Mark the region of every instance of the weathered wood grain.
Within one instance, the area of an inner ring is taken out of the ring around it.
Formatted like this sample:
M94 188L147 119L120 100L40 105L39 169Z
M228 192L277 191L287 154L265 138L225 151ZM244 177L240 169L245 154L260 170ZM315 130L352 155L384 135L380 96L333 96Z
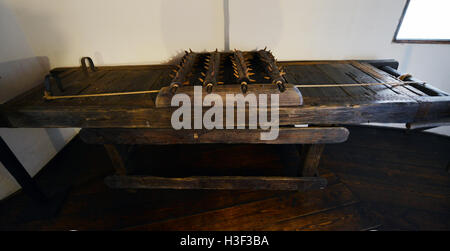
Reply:
M146 224L128 228L128 230L179 230L183 231L196 230L252 230L269 228L270 225L280 222L298 217L298 218L329 210L344 205L350 205L356 203L357 199L345 185L341 184L337 184L330 189L316 190L300 193L293 193L280 197L238 205L231 207L215 210L199 214L191 215L174 219Z
M112 144L104 144L104 146L106 150L114 168L116 172L116 174L121 175L126 175L127 171L126 170L125 161L116 147Z
M273 231L364 231L378 228L382 223L381 219L361 206L361 202L336 208L327 211L287 220L264 226L256 230Z
M180 178L170 178L151 176L120 176L116 175L105 177L105 183L112 188L148 189L198 189L241 190L285 190L304 191L316 189L322 189L326 187L327 183L326 179L318 177L281 177L235 176L204 176Z
M302 146L301 158L302 160L302 176L305 177L317 177L319 176L319 172L318 168L321 156L326 145L322 144L313 144L311 145L306 145Z
M83 129L80 133L81 138L87 143L98 144L194 144L215 143L236 144L240 143L255 144L308 144L339 143L344 142L347 138L349 133L348 130L342 127L313 127L309 128L280 128L278 138L274 140L260 140L261 132L267 132L267 130L256 129L254 130L185 130L163 129Z
M263 94L267 94L267 105L270 106L271 102L271 94L279 94L279 106L285 107L288 106L299 106L303 104L302 96L299 91L294 85L286 84L286 89L283 93L279 91L276 85L264 84L252 84L248 85L246 93L244 97L248 94L252 94L256 96L257 100L257 106L259 103L259 95ZM242 94L240 85L218 85L212 90L211 94L216 94L220 96L220 100L216 100L212 101L216 104L219 102L225 106L226 99L226 95L231 94L235 95L238 94ZM169 87L163 87L160 91L156 99L156 107L160 108L167 107L171 107L171 102L173 95ZM188 95L191 101L191 104L194 104L194 86L182 86L177 89L177 93L182 93ZM202 101L204 100L205 96L209 94L206 90L202 90Z
M407 123L408 122L425 122L429 120L437 120L448 117L450 113L450 96L424 96L428 91L387 86L331 88L300 88L303 98L303 106L293 106L279 107L280 125L307 124L355 124L369 122ZM156 94L152 94L56 100L43 100L44 87L41 85L0 106L3 127L72 127L95 128L171 128L170 118L174 108L155 108ZM64 95L99 93L109 91L158 90L170 83L169 73L175 67L164 65L152 66L96 67L96 71L87 77L82 72L80 68L60 68L52 70L58 72L65 90ZM367 63L354 61L314 61L310 62L280 62L287 72L286 79L290 84L314 84L350 81L354 83L398 81L395 78ZM231 63L224 58L224 64ZM227 71L222 78L227 79ZM255 76L263 81L263 76ZM249 85L250 92L254 85ZM55 90L55 94L62 94Z

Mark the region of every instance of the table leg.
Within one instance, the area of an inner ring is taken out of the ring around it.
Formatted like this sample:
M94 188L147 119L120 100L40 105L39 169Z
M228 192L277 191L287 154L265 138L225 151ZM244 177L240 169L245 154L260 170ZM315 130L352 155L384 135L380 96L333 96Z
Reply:
M41 190L40 190L35 181L28 173L24 167L17 158L8 146L4 140L0 136L0 161L9 172L20 185L25 193L29 196L36 201L41 202L47 202L48 199Z
M305 177L317 177L319 176L319 172L318 168L321 156L325 146L325 144L306 144L302 146L301 154L302 170L302 176Z
M126 175L127 171L126 172L125 161L123 157L117 148L116 145L110 144L104 144L104 146L112 162L114 168L116 172L116 174L121 175Z

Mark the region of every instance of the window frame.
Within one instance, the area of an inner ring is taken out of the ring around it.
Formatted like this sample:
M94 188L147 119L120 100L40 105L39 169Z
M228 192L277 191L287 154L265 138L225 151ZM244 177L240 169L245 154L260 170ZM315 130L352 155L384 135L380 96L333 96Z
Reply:
M394 35L392 42L397 43L405 43L424 44L450 44L450 39L397 39L397 36L401 26L403 22L404 17L407 11L410 1L411 0L406 0L405 6L404 7L400 18L396 29Z

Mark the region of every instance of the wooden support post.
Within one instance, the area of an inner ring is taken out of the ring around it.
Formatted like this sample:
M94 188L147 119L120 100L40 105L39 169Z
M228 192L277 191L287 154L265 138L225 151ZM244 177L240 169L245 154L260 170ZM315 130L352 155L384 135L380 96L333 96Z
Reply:
M126 173L125 161L123 157L117 148L116 145L110 144L104 144L104 146L112 162L114 168L116 172L116 174L121 175L126 175L127 171Z
M318 167L322 153L324 149L325 145L323 144L306 144L302 146L301 154L302 164L302 170L301 172L303 177L318 177L319 175Z
M0 136L0 161L9 172L20 185L25 193L29 196L36 201L41 203L48 202L48 198L44 194L39 188L36 183L26 170L8 146L4 140Z

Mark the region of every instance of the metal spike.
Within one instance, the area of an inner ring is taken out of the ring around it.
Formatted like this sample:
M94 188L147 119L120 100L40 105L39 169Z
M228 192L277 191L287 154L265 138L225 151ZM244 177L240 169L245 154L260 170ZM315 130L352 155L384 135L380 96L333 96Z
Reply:
M204 72L201 72L202 77L203 76L206 76Z
M201 82L203 83L204 80L202 78L198 78L200 81Z

